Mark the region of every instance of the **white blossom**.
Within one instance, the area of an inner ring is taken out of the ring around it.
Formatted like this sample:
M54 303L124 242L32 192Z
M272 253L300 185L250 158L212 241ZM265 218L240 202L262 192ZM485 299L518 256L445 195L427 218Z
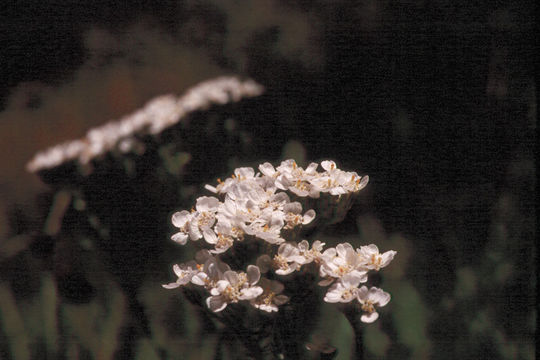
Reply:
M327 249L321 256L322 260L320 271L320 276L323 277L340 278L347 274L352 273L361 278L361 282L367 282L367 271L362 266L361 260L353 248L349 243L342 243L337 245L335 249L331 248ZM326 285L328 284L324 283L322 284Z
M391 250L384 253L380 254L377 246L373 244L366 246L361 246L360 249L357 249L357 253L363 265L368 269L377 271L387 266L393 259L396 253L396 251Z
M270 280L265 278L261 278L259 285L263 288L263 293L256 298L250 301L253 306L261 310L268 312L278 312L278 306L285 304L290 298L281 294L284 289L284 285L278 281Z
M357 297L359 290L358 286L363 280L362 276L357 273L349 273L344 275L341 279L333 284L329 289L324 297L324 301L331 303L341 302L342 303L347 303L351 301Z
M290 243L285 243L280 245L278 249L278 253L274 256L273 260L273 264L276 269L276 274L282 275L286 275L291 273L299 269L301 265L305 263L306 259L300 255L300 251L297 247Z
M235 303L241 300L250 300L254 299L263 293L263 289L259 286L254 286L260 280L260 272L257 266L249 265L247 269L247 273L231 271L231 270L225 272L222 279L218 281L210 291L211 296L206 299L207 306L213 311L216 312L222 311L229 303Z
M372 287L368 290L367 286L362 286L358 291L357 295L357 299L361 305L362 310L366 313L361 316L361 321L367 323L371 323L375 321L380 316L376 311L375 307L382 307L386 305L390 300L390 294L386 293L381 289L376 287Z
M191 282L196 285L203 286L208 289L213 288L217 283L219 281L223 279L223 274L231 269L228 265L217 258L213 256L207 258L204 264L203 269L192 277Z
M319 264L322 254L322 250L325 244L318 240L314 241L310 250L309 246L309 242L306 240L302 240L297 246L299 253L305 260L304 264L310 263L315 261Z
M76 161L84 165L110 151L119 150L123 152L132 151L136 153L144 151L144 145L136 138L145 135L157 135L165 129L178 123L190 113L199 110L203 110L214 104L222 104L239 101L243 98L259 96L264 90L262 86L251 80L243 81L235 77L220 77L197 84L180 97L172 95L163 95L150 100L144 107L131 114L120 119L89 130L84 138L57 145L36 154L26 167L28 171L33 172L54 168L70 161Z
M172 216L172 223L175 227L179 228L179 232L176 233L171 236L172 240L182 245L186 243L189 237L190 231L190 222L192 218L192 214L185 210L179 212L175 212Z
M198 264L194 261L187 262L189 263L179 265L177 264L173 265L173 270L178 278L176 282L162 285L165 289L173 289L186 284L190 282L193 276L197 274L201 271L203 266Z

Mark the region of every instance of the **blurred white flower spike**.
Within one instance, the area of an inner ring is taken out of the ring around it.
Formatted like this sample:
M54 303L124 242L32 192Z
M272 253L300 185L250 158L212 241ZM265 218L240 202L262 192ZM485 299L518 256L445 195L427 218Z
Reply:
M37 153L26 166L27 170L31 172L36 172L57 167L67 162L76 161L84 165L110 151L118 151L122 153L134 152L139 153L144 152L144 145L138 138L145 135L156 135L179 122L191 113L208 109L211 105L222 105L239 101L245 98L255 97L263 94L264 88L252 80L241 80L236 77L219 77L198 84L187 91L183 96L165 95L157 97L151 100L141 109L116 121L110 122L102 126L89 130L84 138L67 142Z
M331 197L333 201L325 201L325 205L340 208L340 201L348 201L368 184L368 177L339 169L334 161L324 161L320 164L310 163L305 170L292 159L283 161L277 168L269 163L261 164L256 172L253 168L236 168L232 176L222 181L218 179L218 184L205 186L215 197L203 196L198 198L191 212L185 210L174 213L171 220L178 232L172 235L172 240L182 245L201 239L196 245L206 248L196 256L205 263L190 262L174 265L173 269L178 278L175 282L163 285L167 290L183 286L203 287L207 292L206 305L212 312L221 312L231 303L243 302L265 312L277 312L280 306L288 302L287 288L295 278L312 272L320 286L329 286L323 301L330 303L350 303L356 301L357 306L362 312L360 318L362 322L369 323L375 321L379 315L374 308L384 306L390 301L390 295L379 288L359 286L367 282L370 271L377 271L389 265L396 254L392 249L381 254L376 245L372 244L355 248L348 242L324 249L325 243L303 239L297 242L301 229L316 224L317 215L314 209L304 209L305 204L312 204L326 197ZM246 272L234 270L220 258L230 256L238 263L238 255L233 251L238 242L256 244L248 248L252 253L242 255L248 259L256 259L256 265L247 265Z

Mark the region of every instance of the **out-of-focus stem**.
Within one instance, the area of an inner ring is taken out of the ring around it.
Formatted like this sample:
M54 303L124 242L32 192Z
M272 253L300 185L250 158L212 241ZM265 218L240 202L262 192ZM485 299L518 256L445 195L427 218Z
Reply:
M358 312L356 308L350 304L347 305L349 306L345 306L342 311L349 322L353 330L355 337L355 350L354 359L363 360L363 327L361 322L359 316Z

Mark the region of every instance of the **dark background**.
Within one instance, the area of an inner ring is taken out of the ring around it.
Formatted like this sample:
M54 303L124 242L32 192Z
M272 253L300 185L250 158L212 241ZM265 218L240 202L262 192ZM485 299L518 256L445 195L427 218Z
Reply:
M237 74L251 77L268 89L263 96L247 108L243 126L253 134L254 142L250 160L277 160L290 144L300 144L308 160L335 159L342 167L371 175L368 209L353 208L354 214L374 222L388 234L402 234L412 253L403 268L428 314L423 327L431 358L451 358L468 353L464 358L532 358L536 294L535 255L535 173L536 85L534 75L535 22L533 2L407 1L364 1L257 1L242 5L233 1L105 3L97 5L64 2L11 6L0 16L0 97L1 165L0 199L1 235L10 238L38 229L42 211L35 198L46 190L35 177L25 173L23 167L35 151L61 141L82 136L87 129L132 111L156 95L169 92L179 93L196 82L220 74ZM415 347L396 334L389 334L392 344L384 354L389 358L415 357ZM484 309L489 315L477 341L466 340ZM464 301L460 296L461 281L472 281L476 290ZM487 281L499 271L506 271L500 283ZM208 153L219 152L220 143L208 143ZM209 179L231 170L222 165Z

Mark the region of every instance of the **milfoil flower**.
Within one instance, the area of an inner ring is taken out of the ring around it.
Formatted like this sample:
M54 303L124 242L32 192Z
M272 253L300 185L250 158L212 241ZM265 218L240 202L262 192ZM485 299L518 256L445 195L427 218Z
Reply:
M261 278L259 285L263 288L263 293L255 299L251 300L250 303L255 307L261 310L268 312L278 312L278 306L282 305L288 301L290 298L280 293L284 290L284 285L277 281L269 280L265 278Z
M281 275L286 275L291 273L299 269L306 261L304 257L300 255L300 251L296 246L289 243L282 243L278 249L278 253L274 256L273 261L273 265L276 270L276 274Z
M314 261L318 264L320 263L320 259L322 255L322 250L325 244L318 240L314 241L310 250L309 247L309 242L306 240L302 240L297 246L299 253L305 260L304 264L310 263Z
M341 243L336 246L336 248L329 248L322 254L321 259L322 259L319 271L321 277L326 279L320 282L319 285L323 286L328 285L333 282L333 280L341 278L347 274L352 273L361 278L361 282L367 282L367 270L362 265L360 259L352 246L348 243Z
M241 300L251 300L256 298L263 293L263 289L259 286L254 286L260 280L260 272L258 267L254 265L249 265L247 269L247 273L231 271L226 271L223 275L223 279L218 281L210 291L211 296L206 299L207 306L214 312L219 312L226 308L229 303L235 303Z
M175 283L164 284L161 286L167 289L173 289L186 284L190 282L194 275L195 275L202 271L203 265L198 264L194 261L187 262L189 263L179 265L177 264L173 265L173 270L178 278Z
M244 227L244 231L248 234L262 239L271 244L280 244L286 241L281 236L281 231L284 225L284 214L280 211L274 211L270 208L266 208L257 220Z
M287 203L283 208L285 225L284 229L291 229L299 225L306 225L310 223L314 220L316 214L313 209L308 210L304 215L301 214L302 208L301 204L298 202Z
M192 214L191 219L189 223L189 234L191 240L197 240L202 237L205 230L210 228L214 225L216 212L218 211L218 207L220 203L217 198L204 196L198 198L196 203L195 210Z
M360 249L357 249L357 253L363 266L370 270L378 270L385 267L392 261L394 257L397 252L392 250L386 252L381 255L377 246L373 244L365 246L361 246Z
M209 185L205 185L206 189L214 193L223 194L229 192L231 188L244 181L249 182L256 182L256 178L259 177L255 173L253 168L245 167L235 169L234 174L228 178L224 181L218 180L218 185L214 187L215 186Z
M367 286L362 286L357 293L357 299L359 302L363 311L366 313L361 316L361 321L367 323L371 323L375 321L380 316L376 311L375 306L382 307L386 305L390 300L390 294L386 293L381 289L376 287L372 287L368 290Z
M205 262L202 270L196 274L191 278L191 283L199 286L203 286L207 289L210 289L216 286L217 282L223 279L224 273L230 270L229 265L214 257L206 253L208 257Z
M348 273L330 287L325 296L323 300L330 303L334 303L338 302L343 303L347 303L358 297L359 290L358 285L363 281L363 277L357 273Z
M183 245L187 242L188 238L194 241L198 240L203 237L203 232L213 226L215 219L215 215L218 209L219 201L217 198L204 196L197 199L196 208L191 213L185 210L172 214L172 224L180 230L171 236L172 240Z
M204 233L204 237L207 243L211 244L215 246L215 250L210 250L210 253L215 254L223 253L233 246L236 234L233 230L232 225L228 221L224 220L220 220L213 230L211 229L205 229Z

